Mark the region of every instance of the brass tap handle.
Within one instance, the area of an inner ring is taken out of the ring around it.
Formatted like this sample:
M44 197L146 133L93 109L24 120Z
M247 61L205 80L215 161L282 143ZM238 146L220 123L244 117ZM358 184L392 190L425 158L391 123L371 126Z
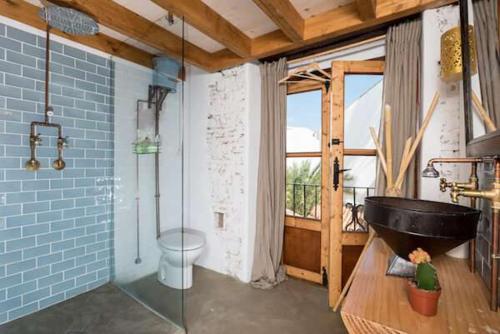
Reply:
M446 178L441 178L440 181L440 191L442 192L446 192L447 188L451 188L452 187L452 183L447 182Z

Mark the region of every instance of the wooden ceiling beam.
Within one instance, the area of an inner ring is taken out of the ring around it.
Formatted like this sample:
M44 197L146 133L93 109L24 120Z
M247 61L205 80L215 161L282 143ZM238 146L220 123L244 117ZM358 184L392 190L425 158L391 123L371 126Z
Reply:
M127 60L148 67L152 67L152 59L153 55L115 39L100 33L93 36L80 36L67 34L54 28L51 33L81 44ZM14 20L36 28L42 30L46 30L46 24L39 16L39 7L32 5L22 0L11 0L7 1L0 1L0 14Z
M423 12L424 10L458 2L455 0L378 0L377 7L377 17L371 19L363 20L359 17L357 5L354 3L329 11L306 20L305 37L307 42L315 42L355 32L360 30L377 26L392 21Z
M290 41L284 33L280 30L275 31L256 38L252 40L252 59L262 58L278 54L322 41L347 35L362 30L374 27L399 19L419 13L427 9L440 7L441 6L456 3L456 0L377 0L377 17L364 20L360 17L357 4L353 3L337 8L310 18L305 20L304 37L304 41L294 42ZM225 56L219 60L215 57L211 67L212 71L238 65L246 62L249 58L238 59L227 53L219 51L220 55L224 53Z
M295 42L304 40L304 20L302 17L289 0L253 0L254 3L258 5L261 10L277 25L289 39Z
M51 0L55 3L68 6L84 12L95 18L100 24L151 47L157 49L164 54L176 59L180 59L182 55L182 38L174 34L119 4L111 0ZM211 60L211 54L199 47L189 42L185 41L185 56L186 62L193 64L203 69L209 69Z
M362 20L372 19L377 17L377 0L356 0L356 3L358 11L360 16Z
M200 0L151 0L156 4L180 18L183 17L189 24L216 41L222 44L240 57L247 57L251 55L251 39L236 27Z

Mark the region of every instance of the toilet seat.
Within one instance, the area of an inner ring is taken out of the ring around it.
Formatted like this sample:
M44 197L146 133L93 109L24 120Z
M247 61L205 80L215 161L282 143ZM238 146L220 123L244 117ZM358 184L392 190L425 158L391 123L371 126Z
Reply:
M187 251L197 249L202 247L205 243L204 237L198 233L186 229L183 231L179 230L173 230L161 233L158 242L159 246L166 249L174 251Z

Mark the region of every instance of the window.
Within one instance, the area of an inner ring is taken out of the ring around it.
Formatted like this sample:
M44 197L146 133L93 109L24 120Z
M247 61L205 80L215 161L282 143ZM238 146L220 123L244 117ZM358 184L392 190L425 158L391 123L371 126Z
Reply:
M286 215L319 220L321 216L321 127L322 105L322 90L315 90L287 95L287 122L286 145L287 152L286 171Z

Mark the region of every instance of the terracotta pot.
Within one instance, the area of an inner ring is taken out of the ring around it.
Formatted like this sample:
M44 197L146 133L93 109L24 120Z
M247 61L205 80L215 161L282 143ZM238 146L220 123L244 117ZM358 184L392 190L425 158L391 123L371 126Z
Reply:
M418 289L415 283L411 281L408 281L408 298L413 310L420 314L427 316L433 316L437 315L438 301L441 294L441 289L435 291L431 291L420 289Z

